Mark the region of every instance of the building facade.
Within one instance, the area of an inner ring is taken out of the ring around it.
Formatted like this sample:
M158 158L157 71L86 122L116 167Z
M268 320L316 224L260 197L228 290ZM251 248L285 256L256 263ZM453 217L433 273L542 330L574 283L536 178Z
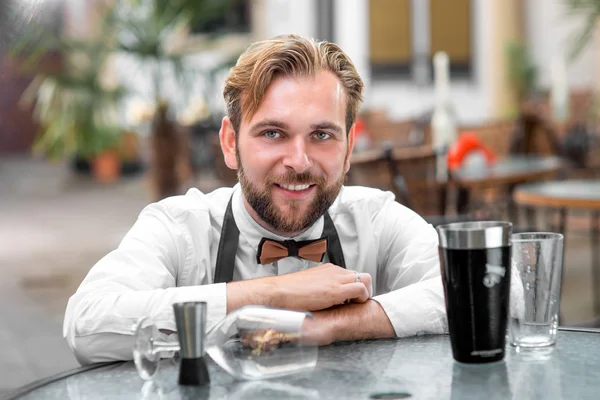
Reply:
M557 57L565 57L569 50L571 35L584 25L583 17L569 17L563 1L559 0L303 0L254 0L253 12L262 14L253 30L256 36L269 37L284 33L299 33L336 42L350 55L367 84L366 107L386 109L393 119L413 118L433 107L433 86L430 60L435 51L447 51L451 61L451 89L453 102L460 121L467 124L503 118L514 113L515 100L508 76L507 46L514 42L525 42L538 72L540 89L546 90L550 88L552 64ZM596 46L593 42L576 61L567 64L567 81L572 90L595 86L597 73Z

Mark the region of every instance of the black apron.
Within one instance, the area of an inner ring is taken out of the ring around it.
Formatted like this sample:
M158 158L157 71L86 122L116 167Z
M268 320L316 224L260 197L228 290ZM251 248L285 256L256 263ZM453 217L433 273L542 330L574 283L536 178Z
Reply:
M227 283L232 281L234 271L236 254L239 240L239 230L235 222L232 210L232 198L230 198L225 214L222 227L217 257L214 281L216 283ZM324 222L323 237L327 237L327 255L330 263L346 268L341 245L337 232L328 212L324 213Z

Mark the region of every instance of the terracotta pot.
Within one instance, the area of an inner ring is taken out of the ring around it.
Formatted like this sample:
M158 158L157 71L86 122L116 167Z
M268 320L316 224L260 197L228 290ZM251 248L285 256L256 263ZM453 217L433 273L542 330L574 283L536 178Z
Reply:
M92 166L93 173L96 180L102 183L112 183L118 180L120 173L120 168L121 168L119 155L116 150L108 150L101 153L94 158Z

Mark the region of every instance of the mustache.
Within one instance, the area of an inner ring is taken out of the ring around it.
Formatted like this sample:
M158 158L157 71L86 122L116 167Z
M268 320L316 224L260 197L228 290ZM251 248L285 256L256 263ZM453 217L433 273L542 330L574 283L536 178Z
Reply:
M292 185L314 184L318 186L323 186L325 183L325 178L321 176L314 175L309 172L299 173L290 172L286 174L272 175L267 178L267 184L274 184L276 183L281 184Z

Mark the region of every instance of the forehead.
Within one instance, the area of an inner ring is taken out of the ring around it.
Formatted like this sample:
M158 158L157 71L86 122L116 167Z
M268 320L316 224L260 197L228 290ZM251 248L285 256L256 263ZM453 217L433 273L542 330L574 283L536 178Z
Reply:
M344 128L347 101L344 89L336 75L328 71L321 71L313 76L281 76L274 79L268 87L257 110L245 123L250 125L255 122L265 118L286 120L291 119L313 123L315 119L326 119L339 124Z

